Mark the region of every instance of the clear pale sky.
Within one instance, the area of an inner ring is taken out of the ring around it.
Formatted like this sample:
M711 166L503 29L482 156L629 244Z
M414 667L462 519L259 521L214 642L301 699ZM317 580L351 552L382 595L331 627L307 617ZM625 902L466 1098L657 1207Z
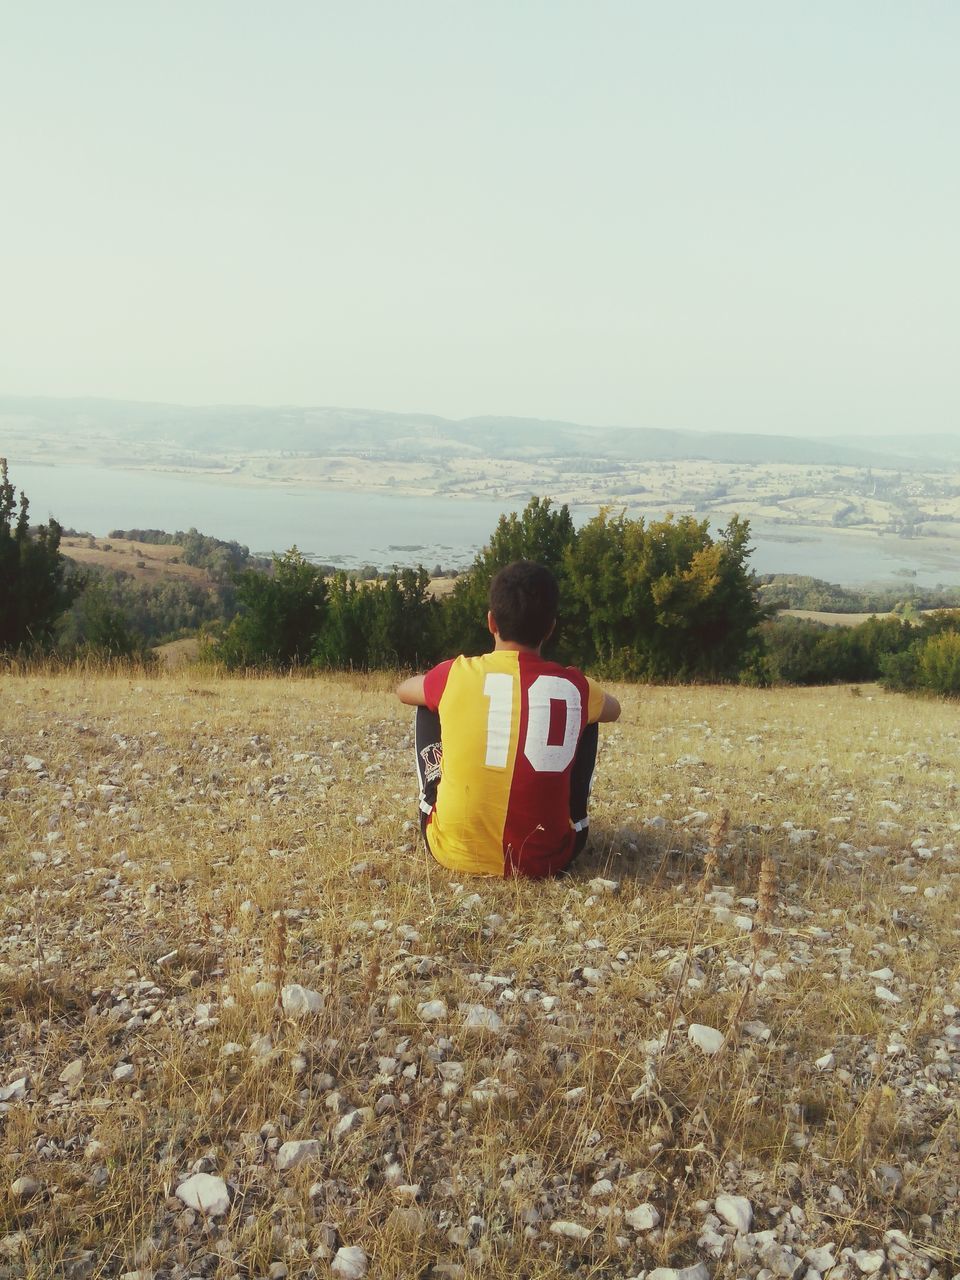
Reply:
M960 425L960 6L953 0L622 0L247 0L88 0L0 1L0 244L0 393L219 403L349 405L457 416L492 413L625 425L821 434L957 430Z

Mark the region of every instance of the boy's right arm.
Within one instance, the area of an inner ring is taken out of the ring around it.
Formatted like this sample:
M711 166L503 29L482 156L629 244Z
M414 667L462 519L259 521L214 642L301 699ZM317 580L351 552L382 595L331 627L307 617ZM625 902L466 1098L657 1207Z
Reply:
M619 719L621 712L621 707L619 701L612 695L605 692L603 705L600 713L598 717L598 723L612 722Z

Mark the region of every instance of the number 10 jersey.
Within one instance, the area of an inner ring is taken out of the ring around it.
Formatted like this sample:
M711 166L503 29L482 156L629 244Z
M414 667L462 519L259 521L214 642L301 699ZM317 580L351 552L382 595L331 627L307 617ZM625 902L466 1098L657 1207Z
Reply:
M570 818L570 775L584 726L598 720L605 698L602 689L577 669L550 662L533 653L497 650L479 657L449 659L426 673L424 687L427 707L440 713L442 744L441 776L436 805L425 828L429 847L437 861L451 869L474 874L545 876L562 869L572 857L575 835Z

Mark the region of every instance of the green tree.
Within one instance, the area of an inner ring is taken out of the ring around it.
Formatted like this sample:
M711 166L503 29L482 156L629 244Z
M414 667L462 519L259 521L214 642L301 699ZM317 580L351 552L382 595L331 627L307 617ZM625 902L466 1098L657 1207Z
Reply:
M18 504L14 487L10 481L6 459L0 457L0 652L49 647L53 640L56 621L68 606L79 588L79 584L68 582L65 576L65 562L59 551L61 527L54 518L35 529L30 528L28 515L29 501L21 489Z
M756 583L747 566L749 525L735 517L714 541L709 532L709 523L686 516L649 523L602 511L581 530L566 552L565 564L572 635L567 636L568 648L582 665L593 666L607 676L646 679L726 679L738 676L755 641L756 629L764 614L757 602Z
M322 573L294 547L282 556L274 558L272 571L245 570L236 577L237 616L225 630L213 655L230 667L259 666L285 668L309 661L324 624L327 593Z
M145 639L132 628L129 615L112 599L107 584L96 579L88 581L83 591L65 618L60 637L60 647L74 653L85 653L108 658L144 657L146 653Z
M577 536L568 506L554 507L550 499L533 497L521 513L501 516L489 543L475 558L471 569L458 577L452 593L444 602L444 641L448 651L475 654L489 650L491 642L486 625L487 601L490 580L499 569L518 559L529 559L545 565L557 574L561 587L561 610L557 628L559 644L553 647L556 654L563 652L566 610L564 584L564 555Z

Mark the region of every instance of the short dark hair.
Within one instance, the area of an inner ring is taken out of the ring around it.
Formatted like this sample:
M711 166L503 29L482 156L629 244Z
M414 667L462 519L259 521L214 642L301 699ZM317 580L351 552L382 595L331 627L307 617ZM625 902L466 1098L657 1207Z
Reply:
M489 607L494 617L501 639L533 647L539 646L548 636L555 621L559 602L559 587L554 574L545 566L526 560L519 560L500 569L492 579L489 590Z

